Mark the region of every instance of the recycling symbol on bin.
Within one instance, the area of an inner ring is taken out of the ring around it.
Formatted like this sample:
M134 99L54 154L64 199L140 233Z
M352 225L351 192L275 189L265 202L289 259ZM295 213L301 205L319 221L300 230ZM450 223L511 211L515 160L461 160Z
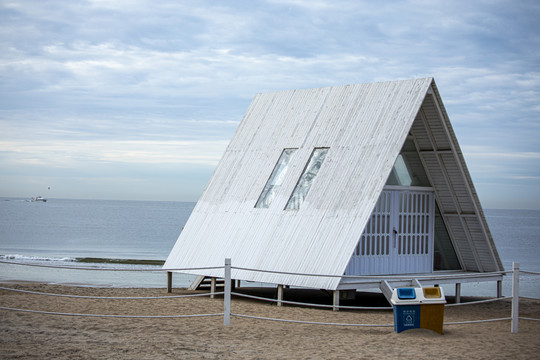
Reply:
M404 314L404 326L413 326L414 324L414 314Z

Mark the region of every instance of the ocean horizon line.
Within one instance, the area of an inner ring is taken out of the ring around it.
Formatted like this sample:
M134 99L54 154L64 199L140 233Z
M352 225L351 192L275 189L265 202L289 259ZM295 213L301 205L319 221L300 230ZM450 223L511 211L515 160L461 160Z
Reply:
M63 200L74 201L99 201L122 202L146 202L153 203L151 202L168 203L185 203L192 204L193 206L197 204L198 200L179 200L163 199L159 200L139 199L116 199L94 198L73 198L51 197L44 197L48 200L58 200L65 201ZM509 208L486 206L482 205L483 210L491 211L495 211L499 210L504 211L540 211L540 208L527 208L507 207ZM34 196L0 196L0 201L25 201L29 202Z
M191 200L176 200L166 199L160 200L138 199L115 199L93 198L72 198L52 197L40 195L33 196L0 196L1 201L23 201L30 202L33 197L41 196L48 200L58 200L65 201L63 200L74 201L99 201L122 202L164 202L185 203L196 204L198 200L193 201Z

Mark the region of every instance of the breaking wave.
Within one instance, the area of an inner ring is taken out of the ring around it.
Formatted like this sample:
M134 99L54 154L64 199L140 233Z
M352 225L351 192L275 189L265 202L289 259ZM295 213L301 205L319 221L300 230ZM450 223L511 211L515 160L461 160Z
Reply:
M153 266L161 266L164 264L164 260L140 259L128 259L110 258L88 257L59 257L37 256L33 256L13 254L0 255L0 261L9 261L21 263L53 263L57 264L66 263L72 263L85 264L89 266L103 264L113 267L115 267L114 265L124 266L128 265Z

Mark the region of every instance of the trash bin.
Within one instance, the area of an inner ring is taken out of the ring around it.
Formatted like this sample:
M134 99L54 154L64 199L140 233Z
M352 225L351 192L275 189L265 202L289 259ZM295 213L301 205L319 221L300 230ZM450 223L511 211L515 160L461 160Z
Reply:
M420 323L420 327L423 328L432 330L440 334L443 334L444 308L446 302L442 287L424 287L422 290L423 299L421 300Z
M397 288L393 290L391 301L394 313L394 328L397 333L410 329L423 328L431 330L443 334L444 306L446 302L442 289L438 287L426 287L424 288Z
M417 288L397 288L393 290L391 301L394 313L394 330L398 333L406 330L418 328L420 327L421 317L421 312L420 301L422 297L421 289Z

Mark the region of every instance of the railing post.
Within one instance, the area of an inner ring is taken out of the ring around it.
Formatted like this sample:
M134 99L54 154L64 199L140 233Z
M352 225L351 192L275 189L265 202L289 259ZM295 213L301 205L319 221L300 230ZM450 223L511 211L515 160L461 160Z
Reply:
M511 329L511 333L518 333L519 311L519 263L513 261L512 294L512 307L511 314L512 312Z
M230 257L225 259L224 276L224 326L230 326L231 304L231 261Z

